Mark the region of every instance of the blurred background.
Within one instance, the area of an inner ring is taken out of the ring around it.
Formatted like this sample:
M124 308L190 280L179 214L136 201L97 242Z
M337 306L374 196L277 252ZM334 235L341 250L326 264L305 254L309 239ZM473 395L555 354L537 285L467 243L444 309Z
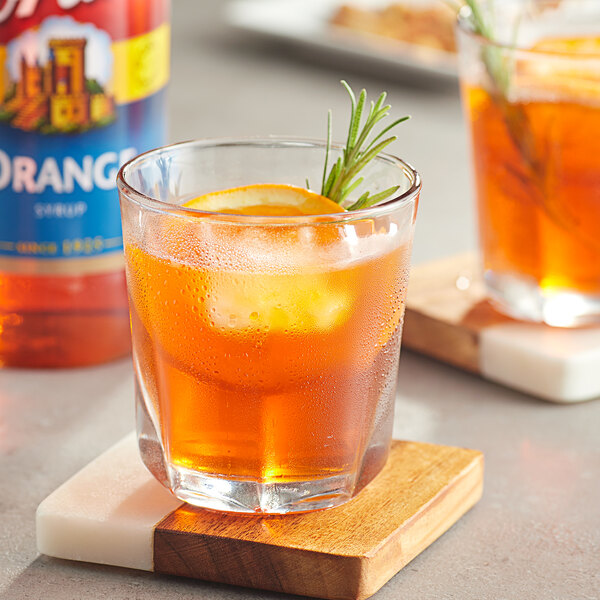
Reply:
M467 141L452 55L423 45L416 49L396 40L333 26L330 22L344 3L340 0L175 0L173 6L172 76L169 94L170 142L200 137L243 136L273 134L326 138L327 110L333 109L334 139L344 141L350 108L348 97L339 82L345 78L356 91L364 87L373 98L386 89L393 116L412 115L412 119L397 129L398 139L389 150L411 163L422 174L423 184L413 255L413 263L476 248ZM363 1L347 3L376 11L393 2ZM435 5L448 15L453 14L440 2L416 1L416 7ZM429 31L438 28L435 19L432 25L420 25Z

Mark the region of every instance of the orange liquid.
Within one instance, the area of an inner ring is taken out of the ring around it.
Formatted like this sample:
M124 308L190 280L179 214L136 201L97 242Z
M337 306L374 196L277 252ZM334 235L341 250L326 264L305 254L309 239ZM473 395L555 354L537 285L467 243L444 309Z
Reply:
M135 356L148 394L160 419L164 446L171 464L196 471L265 482L305 481L361 470L358 461L382 418L380 397L389 396L393 399L409 252L402 247L350 266L298 272L206 268L201 258L191 265L164 259L129 244L126 251ZM361 471L377 472L387 455L387 447L366 458Z
M468 115L471 122L479 215L480 234L486 268L500 274L512 274L536 282L544 291L570 290L588 294L600 294L600 154L597 149L600 132L600 105L586 104L564 101L532 101L519 103L528 118L535 147L545 166L543 178L534 177L510 136L501 110L484 89L466 89Z
M130 349L129 321L124 272L118 271L82 277L30 276L7 273L0 273L0 366L43 367L70 367L90 365L107 361L126 355Z

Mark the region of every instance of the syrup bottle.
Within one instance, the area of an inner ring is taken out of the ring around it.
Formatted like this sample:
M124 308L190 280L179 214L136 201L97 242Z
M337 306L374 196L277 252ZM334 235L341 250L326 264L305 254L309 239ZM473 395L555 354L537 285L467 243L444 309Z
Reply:
M130 352L129 318L123 264L121 225L115 178L119 166L131 157L165 142L165 90L169 75L169 0L6 0L0 4L0 366L61 367L89 365L115 359Z

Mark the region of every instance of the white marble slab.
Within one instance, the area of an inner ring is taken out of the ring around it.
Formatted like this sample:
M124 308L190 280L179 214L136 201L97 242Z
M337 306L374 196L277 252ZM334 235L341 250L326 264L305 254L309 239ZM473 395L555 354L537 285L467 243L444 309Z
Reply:
M578 329L559 329L537 324L517 323L504 323L482 329L479 334L480 372L484 377L549 401L564 403L580 402L600 397L600 328Z
M40 553L59 558L113 565L145 570L153 570L153 527L168 514L183 504L154 479L144 466L139 456L136 438L133 432L81 470L48 497L39 505L36 516L37 546Z
M574 403L600 398L600 326L570 328L554 327L545 324L514 320L496 311L487 299L487 290L481 274L480 258L477 254L470 252L451 256L417 265L412 269L407 300L403 346L471 372L479 373L482 377L548 401L559 403Z

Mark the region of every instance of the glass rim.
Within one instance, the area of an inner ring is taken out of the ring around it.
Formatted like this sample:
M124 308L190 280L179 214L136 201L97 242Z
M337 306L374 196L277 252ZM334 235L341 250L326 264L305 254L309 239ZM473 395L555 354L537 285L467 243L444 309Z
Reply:
M119 170L117 177L117 187L120 195L146 209L165 214L201 218L206 222L216 222L246 225L296 225L341 222L378 216L388 213L407 203L419 195L422 185L420 174L409 163L391 154L381 153L374 159L399 168L409 180L410 186L407 190L371 207L350 211L309 215L272 216L266 215L244 215L206 211L178 205L153 198L136 189L126 178L127 171L154 154L158 156L178 148L193 147L203 148L236 146L259 147L321 148L325 150L326 142L322 140L287 136L272 136L204 138L173 143L144 152L127 161ZM332 143L331 148L339 150L345 148L343 144Z
M600 53L579 52L575 53L558 50L546 50L524 47L488 38L474 31L471 25L470 18L472 14L472 9L467 5L463 5L457 13L456 23L456 27L459 32L468 36L472 39L477 41L482 45L489 46L519 54L544 56L574 61L591 60L600 60ZM532 5L524 5L521 0L505 0L500 6L510 4L514 6L520 6L525 10ZM537 0L536 6L547 4L552 5L553 0ZM484 0L483 6L490 6L493 2L490 0ZM594 0L587 0L590 4Z

